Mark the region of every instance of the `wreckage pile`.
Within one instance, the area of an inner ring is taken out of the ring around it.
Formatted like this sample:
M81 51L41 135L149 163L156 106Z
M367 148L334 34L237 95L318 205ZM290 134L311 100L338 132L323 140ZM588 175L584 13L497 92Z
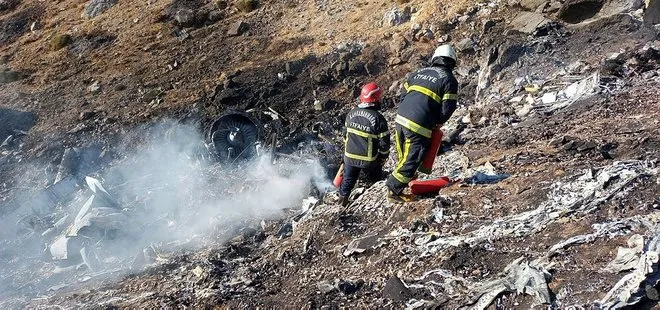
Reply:
M121 1L91 1L84 9L84 18L105 25L104 31L51 37L54 66L42 69L46 80L65 81L82 96L60 93L60 83L44 85L31 71L39 65L22 54L44 40L49 24L22 25L23 33L3 36L14 51L1 75L4 89L30 83L43 88L6 96L11 109L0 109L0 199L3 224L0 263L0 306L7 308L93 305L130 308L227 306L233 308L309 307L482 309L491 308L595 308L650 307L660 300L659 248L660 136L657 87L660 80L659 1L481 1L460 9L417 0L393 6L380 1L365 4L318 1L292 6L268 2L236 8L230 2L156 1L157 19L144 18ZM446 127L446 141L429 178L448 176L455 183L441 192L404 205L386 202L384 182L359 184L347 209L334 204L336 193L327 190L327 178L340 163L342 119L361 83L372 79L389 89L384 115L392 121L404 75L420 66L438 42L452 42L459 50L460 107ZM342 35L343 27L356 28L360 21L349 14L365 9L382 13L377 39ZM99 68L107 77L87 75L87 57L104 57L117 54L132 74ZM106 22L123 13L134 21L123 27L163 27L147 42ZM0 9L4 23L22 16L37 16L39 11L15 4ZM197 122L192 128L167 122L144 131L139 124L162 118ZM41 103L51 99L72 102L56 109ZM126 42L142 42L134 56ZM311 34L315 39L296 36L290 29ZM49 112L64 116L56 122L48 117Z

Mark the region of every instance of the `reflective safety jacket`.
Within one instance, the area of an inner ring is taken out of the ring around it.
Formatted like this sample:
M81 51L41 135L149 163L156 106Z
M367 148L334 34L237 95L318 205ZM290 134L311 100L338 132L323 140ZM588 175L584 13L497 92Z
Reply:
M445 123L451 116L456 109L457 99L458 83L451 71L441 66L434 66L421 69L411 74L404 86L407 92L403 100L399 105L395 122L425 137L430 138L432 130L436 125Z
M387 158L389 154L390 144L390 133L389 133L386 119L375 109L371 107L363 108L357 107L350 111L346 117L344 133L345 145L344 162L349 165L361 168L365 168L377 162L377 160L382 160Z

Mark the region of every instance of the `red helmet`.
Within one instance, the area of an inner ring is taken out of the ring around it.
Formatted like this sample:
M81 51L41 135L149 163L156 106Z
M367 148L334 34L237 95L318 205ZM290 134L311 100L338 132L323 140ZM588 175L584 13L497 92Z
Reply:
M380 102L382 94L382 91L380 87L375 83L370 83L363 86L361 91L360 98L360 102L363 103L376 103Z

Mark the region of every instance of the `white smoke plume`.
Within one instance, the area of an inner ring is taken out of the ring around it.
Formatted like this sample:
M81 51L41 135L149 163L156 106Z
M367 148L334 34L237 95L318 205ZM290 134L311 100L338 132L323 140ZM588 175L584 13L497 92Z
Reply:
M44 237L41 230L17 233L16 217L8 216L1 218L4 254L0 256L0 299L18 296L32 296L43 293L50 287L75 282L76 277L83 273L103 274L105 270L124 269L124 274L139 261L143 260L147 249L171 250L194 249L204 246L216 246L236 235L239 229L246 227L258 228L261 220L282 217L284 209L300 208L302 199L314 191L324 191L331 186L318 162L314 160L273 160L267 153L245 162L222 166L209 158L202 136L195 127L168 122L135 131L115 146L120 158L92 176L101 181L110 198L97 193L90 206L101 214L102 224L91 225L76 238L91 250L95 267L73 259L70 264L77 267L66 267L63 261L53 260L49 246L58 238L65 235L71 236L75 218L84 214L80 210L93 193L83 185L76 199L64 205L53 207L52 212L44 219L50 226L58 221L65 224L54 234ZM25 247L26 243L37 246Z

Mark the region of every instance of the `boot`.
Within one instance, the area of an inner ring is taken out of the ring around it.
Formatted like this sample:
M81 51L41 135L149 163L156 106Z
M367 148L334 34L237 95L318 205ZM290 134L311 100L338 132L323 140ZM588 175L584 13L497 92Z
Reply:
M346 207L348 205L349 201L349 197L347 196L340 196L338 202L342 207Z
M394 191L388 190L388 193L387 198L389 202L394 203L402 203L416 201L417 199L415 195L402 193L398 195L393 192Z

